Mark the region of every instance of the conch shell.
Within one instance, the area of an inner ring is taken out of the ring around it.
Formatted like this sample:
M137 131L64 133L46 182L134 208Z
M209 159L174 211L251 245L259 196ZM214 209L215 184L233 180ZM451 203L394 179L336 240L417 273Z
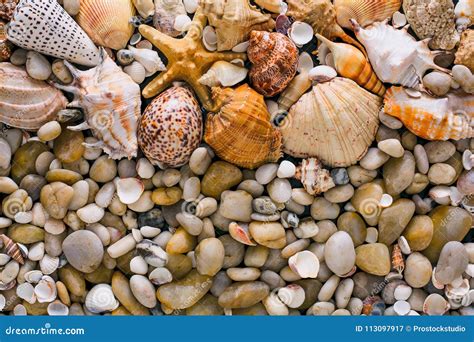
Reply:
M369 62L362 52L361 52L355 47L349 44L341 43L335 43L330 41L326 38L318 34L316 35L319 40L327 45L333 56L335 68L340 75L351 79L364 88L382 97L386 89L373 70Z
M225 61L216 61L211 67L199 80L200 83L206 85L210 87L219 86L227 87L232 86L242 81L246 78L248 71L247 69Z
M10 126L28 130L37 130L44 124L55 119L58 112L66 107L68 101L61 92L45 82L36 80L30 77L24 69L6 62L0 64L0 121Z
M13 12L17 5L19 1L20 0L0 0L0 18L2 18L6 20L10 20L12 16Z
M155 13L153 17L153 26L159 31L168 35L172 37L177 37L182 33L179 31L174 29L175 18L179 15L186 15L186 11L182 0L155 0Z
M307 159L303 159L300 165L296 168L295 179L300 180L307 192L312 195L318 195L336 186L328 170L324 169L321 163L318 159L314 158L309 158Z
M134 31L134 27L130 22L132 18L137 12L131 0L81 0L80 10L76 18L78 23L95 43L101 46L117 50L125 48Z
M261 13L255 6L250 5L249 0L201 0L200 3L203 9L203 13L207 16L210 25L216 28L217 42L217 51L230 50L238 44L248 39L249 35L252 30L258 30L267 31L273 29L275 24L270 15Z
M459 34L456 29L455 24L454 3L450 0L403 0L403 9L409 24L419 39L433 38L428 42L431 49L440 49L449 50L453 49L459 40Z
M254 88L259 92L265 96L271 97L283 91L296 74L298 63L298 50L294 43L286 36L280 33L274 33L259 31L252 31L250 35L250 44L247 51L248 56L252 64L249 74L250 79Z
M381 104L381 98L365 90L349 79L337 77L330 81L314 85L311 91L303 95L296 104L291 107L287 116L280 126L283 138L284 152L292 156L301 158L316 157L326 165L333 167L345 167L354 164L363 157L374 138L379 125L378 115Z
M355 40L344 32L344 30L336 23L336 11L330 0L309 0L305 1L299 0L287 0L288 8L286 15L292 17L294 20L306 22L312 26L315 34L319 34L331 40L333 40L338 37L347 43L357 46L360 50L364 50L362 46Z
M395 117L402 121L407 128L416 135L422 138L430 140L446 140L450 139L457 140L474 137L474 131L471 125L472 119L474 115L474 95L469 95L459 91L448 93L445 97L434 98L423 92L418 98L411 97L403 87L392 87L387 90L384 100L384 109L385 113Z
M440 67L434 63L434 58L437 53L432 51L428 48L428 40L418 41L407 32L408 26L402 29L398 30L389 25L385 22L377 22L364 30L356 21L351 20L357 38L365 47L372 67L380 80L387 83L398 84L413 88L418 86L425 72L429 69L439 70L445 72L450 71Z
M455 55L455 64L461 64L467 66L474 74L474 30L468 29L462 33L461 38L460 45Z
M218 111L209 115L207 119L204 139L213 149L220 158L244 168L255 168L267 162L277 161L281 156L281 133L270 124L270 115L262 96L256 92L245 83L236 89L228 88L212 88L212 94Z
M101 148L113 159L136 157L138 148L137 135L136 135L141 105L140 88L127 74L122 71L108 55L105 50L101 48L101 63L96 67L82 72L69 63L64 63L74 77L73 83L69 85L54 84L58 88L74 94L74 101L68 106L73 107L81 107L85 113L85 122L77 126L68 128L72 130L78 130L91 129L94 136L100 140L98 143L89 146Z
M191 90L186 87L178 86L174 86L164 91L150 103L143 114L140 124L138 133L139 145L146 156L153 164L165 167L178 167L183 165L188 162L192 153L199 145L202 135L202 116L199 104Z
M336 13L337 23L342 27L352 29L352 26L349 20L354 18L363 28L375 22L384 20L392 17L393 13L399 10L402 2L401 0L334 0L334 5Z

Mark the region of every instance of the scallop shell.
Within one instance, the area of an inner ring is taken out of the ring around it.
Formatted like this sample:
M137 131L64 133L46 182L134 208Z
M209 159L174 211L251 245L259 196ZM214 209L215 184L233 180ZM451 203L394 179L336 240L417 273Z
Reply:
M468 29L462 33L459 47L456 52L455 57L455 64L460 64L464 65L468 67L473 74L474 72L474 29Z
M315 254L310 251L305 250L297 253L292 256L288 259L288 264L292 271L294 272L302 278L317 278L319 271L320 267L320 263L318 258Z
M236 89L227 88L223 89L217 88L212 89L213 97L216 102L218 111L209 115L207 119L204 139L212 148L220 158L242 167L249 168L255 168L267 162L277 161L281 156L281 134L270 124L270 115L262 96L256 92L245 83Z
M177 37L182 33L179 31L174 29L174 25L176 17L180 15L186 15L185 7L182 0L155 0L155 13L153 17L153 25L157 30L168 35L172 37Z
M62 92L56 89L45 82L32 79L28 75L24 69L13 65L9 63L0 63L0 121L8 125L28 130L37 130L44 124L55 119L58 112L66 107L67 101Z
M381 98L368 92L359 86L354 81L344 78L337 77L328 82L320 83L313 86L312 90L301 97L298 102L291 107L288 115L279 127L283 137L284 152L292 156L305 158L310 157L316 157L326 165L333 167L342 167L352 165L363 157L374 138L379 125L378 114L381 104Z
M153 164L171 167L177 167L183 165L188 162L191 154L199 145L202 135L202 117L200 107L192 91L186 87L174 86L163 92L150 103L143 114L140 124L138 134L140 146L145 155Z
M449 310L449 304L440 294L434 293L426 297L426 298L423 305L423 312L429 315L442 315L447 311Z
M326 44L333 55L335 68L340 76L351 79L364 88L380 96L384 94L386 89L373 70L369 62L362 52L352 45L343 43L335 43L330 41L326 38L318 34L317 33L317 38L322 42Z
M414 37L407 32L408 26L400 30L396 29L384 22L377 22L364 30L356 21L351 20L357 38L365 47L372 67L380 80L387 83L398 84L414 88L419 84L425 72L429 69L435 69L445 72L449 71L436 65L433 60L437 53L432 51L428 47L428 40L416 41Z
M259 92L265 96L271 97L283 91L296 74L298 63L298 50L294 43L286 36L280 33L274 33L259 31L252 31L250 35L250 44L247 51L248 56L252 64L249 74L250 79L254 88Z
M211 67L199 80L200 83L206 85L210 87L219 86L227 87L232 86L242 81L246 78L248 71L247 69L225 61L216 61Z
M470 124L474 115L474 95L469 95L459 91L449 93L445 96L436 98L422 92L420 97L416 98L411 97L403 87L392 87L387 90L384 100L384 109L385 113L395 117L402 121L409 130L416 135L422 138L430 140L445 140L452 139L457 140L474 137L474 131Z
M267 31L274 28L275 24L269 14L263 14L254 6L249 4L249 0L202 0L201 5L203 9L203 13L207 16L210 25L215 27L217 36L217 51L230 50L238 44L248 39L249 35L252 30L258 30Z
M91 129L95 137L101 141L89 146L102 148L112 159L130 158L136 156L138 147L136 132L141 109L140 87L125 73L114 62L107 54L104 49L101 49L101 63L96 67L86 71L80 71L65 61L66 67L70 70L74 78L73 84L67 85L54 84L58 88L74 94L74 100L69 106L76 107L82 107L85 113L85 122L77 126L67 128L75 130Z
M432 38L428 45L433 49L440 49L449 50L453 49L459 40L459 34L456 29L455 24L454 4L452 0L438 0L434 1L418 0L403 0L403 9L409 24L419 39Z
M81 28L58 3L56 0L21 0L15 10L11 21L7 30L8 39L15 44L25 49L35 51L58 58L65 59L71 62L87 66L96 66L100 61L98 49L87 35Z
M17 5L19 1L20 0L0 0L0 18L2 18L6 20L10 20Z
M402 0L334 0L334 5L336 13L337 23L344 28L352 28L349 19L355 19L363 28L375 22L384 20L391 17L401 6Z
M306 159L303 159L300 165L296 169L295 178L300 181L307 192L311 195L317 195L335 187L335 183L331 177L329 171L323 168L322 164L315 158L310 158Z
M80 10L76 18L78 23L95 43L101 46L117 50L125 48L134 31L134 27L130 22L132 18L136 13L135 8L131 0L81 0Z
M5 251L5 253L20 264L24 264L24 259L20 249L17 243L14 242L14 241L4 234L1 234L0 237L3 243Z

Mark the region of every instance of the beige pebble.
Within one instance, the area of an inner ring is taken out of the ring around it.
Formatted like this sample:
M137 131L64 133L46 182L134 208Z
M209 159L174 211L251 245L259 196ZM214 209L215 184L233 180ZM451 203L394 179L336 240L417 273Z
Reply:
M431 166L428 172L428 178L432 184L441 185L449 184L454 181L456 175L456 171L451 165L444 163L436 163Z
M56 139L61 133L61 125L56 121L51 121L41 126L37 132L37 136L43 141L50 141Z
M404 149L399 140L395 139L388 139L386 140L380 141L377 146L383 152L384 152L390 156L396 158L403 156L404 150Z

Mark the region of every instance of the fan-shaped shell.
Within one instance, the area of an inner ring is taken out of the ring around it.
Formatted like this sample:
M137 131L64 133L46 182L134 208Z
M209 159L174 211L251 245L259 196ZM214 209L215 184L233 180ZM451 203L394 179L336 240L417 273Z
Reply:
M146 109L141 120L138 133L139 139L139 144L142 150L147 157L153 164L168 167L177 167L183 165L188 162L191 154L199 145L202 135L202 116L199 105L192 91L186 87L178 86L173 86L162 93L154 99Z
M155 13L153 17L153 25L157 30L170 36L175 37L179 36L182 33L179 31L174 29L175 18L179 15L186 15L186 11L182 0L155 0Z
M217 104L218 112L210 114L207 119L204 139L213 149L220 158L242 167L249 168L255 168L267 162L277 161L281 156L281 133L270 124L270 115L262 96L244 83L236 89L227 88L223 89L213 88L213 97Z
M23 68L15 66L10 63L0 63L0 121L8 125L28 130L37 130L44 124L55 119L57 112L66 107L67 101L62 92L56 89L45 82L32 79Z
M91 146L101 148L113 159L130 158L136 156L138 147L136 134L140 112L141 103L140 88L108 55L105 50L101 48L101 62L97 67L84 71L80 71L67 62L65 63L75 80L69 85L63 85L55 84L56 87L74 94L74 100L69 106L80 107L85 111L85 122L75 127L67 127L73 130L91 129L95 137L101 141Z
M265 96L271 97L283 91L296 74L298 63L298 50L293 42L287 37L280 33L273 33L261 31L252 31L250 35L250 44L247 51L248 56L252 64L249 74L253 87L259 92Z
M334 0L334 5L336 13L337 22L341 27L348 28L352 28L349 19L355 19L363 28L375 22L384 20L391 17L401 6L401 0Z
M461 64L466 66L474 73L474 29L468 29L462 33L460 45L455 55L455 64Z
M407 128L415 134L425 139L434 140L445 140L452 139L456 140L474 137L474 130L470 125L474 116L474 95L469 95L459 91L450 93L443 97L436 98L432 97L425 93L421 93L420 97L414 98L409 95L403 87L392 87L387 90L384 100L384 109L385 113L395 117L402 121Z
M25 49L32 50L58 58L64 59L79 64L89 66L96 66L100 61L98 49L87 35L79 26L59 4L56 0L21 0L14 12L7 30L8 39L15 44Z
M261 13L255 6L249 4L249 0L201 0L201 5L203 9L203 13L207 16L210 25L215 27L217 36L217 51L230 50L238 44L248 39L249 35L252 30L262 30L266 31L274 28L275 24L270 15Z
M354 164L363 157L374 138L379 124L378 115L381 104L381 98L368 92L349 79L337 77L330 81L314 85L312 90L301 97L298 102L291 107L287 117L280 126L283 138L283 151L292 156L305 158L310 157L316 157L326 165L333 167L344 167Z
M76 18L78 23L95 43L99 45L117 50L125 48L127 44L134 32L134 28L130 21L136 12L135 8L131 0L81 0L80 10Z

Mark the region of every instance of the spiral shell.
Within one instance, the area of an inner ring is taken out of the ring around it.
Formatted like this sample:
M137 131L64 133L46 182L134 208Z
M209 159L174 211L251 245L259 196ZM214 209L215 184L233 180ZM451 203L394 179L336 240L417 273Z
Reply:
M391 17L401 6L401 0L334 0L334 5L336 13L337 23L344 28L352 28L349 19L355 19L363 28L375 22L384 20Z
M0 238L3 242L3 244L5 249L5 253L20 264L24 264L24 259L20 249L17 243L14 242L14 241L4 234L0 234Z
M140 123L138 134L139 140L139 144L144 153L151 162L156 165L162 165L168 167L178 167L188 162L192 153L199 145L202 135L202 117L200 107L192 91L185 87L177 86L173 86L165 91L155 98L145 110Z
M403 271L405 267L405 263L403 257L400 246L396 243L393 247L392 256L392 268L401 274Z
M242 167L249 168L255 168L267 162L277 161L281 156L281 134L270 124L270 116L262 96L256 92L245 83L236 89L227 88L223 89L217 88L212 89L213 97L217 104L218 111L209 115L207 119L204 139L213 149L220 158Z

